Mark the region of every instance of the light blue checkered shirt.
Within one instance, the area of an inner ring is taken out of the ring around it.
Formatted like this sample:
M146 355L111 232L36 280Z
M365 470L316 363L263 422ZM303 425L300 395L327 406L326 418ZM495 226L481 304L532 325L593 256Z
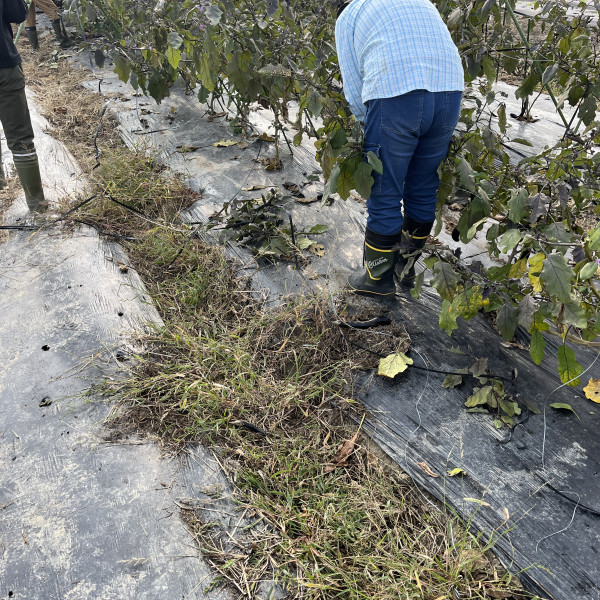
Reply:
M353 0L337 20L335 34L338 58L343 80L344 93L357 120L364 121L365 113L364 103L368 100L395 97L421 88L432 92L449 91L464 91L464 77L460 56L447 28L435 6L428 0Z

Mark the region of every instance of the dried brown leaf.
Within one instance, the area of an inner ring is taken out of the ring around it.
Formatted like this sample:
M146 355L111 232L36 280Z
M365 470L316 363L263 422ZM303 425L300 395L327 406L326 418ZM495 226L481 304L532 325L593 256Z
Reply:
M417 465L429 476L435 478L436 478L440 476L434 472L428 465L427 463L423 461L424 462L418 462Z

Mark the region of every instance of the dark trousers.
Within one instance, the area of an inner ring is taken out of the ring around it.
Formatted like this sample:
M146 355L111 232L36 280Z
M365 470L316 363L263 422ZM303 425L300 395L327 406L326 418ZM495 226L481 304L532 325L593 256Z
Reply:
M9 149L14 153L34 152L34 135L29 111L25 93L25 78L21 65L10 68L0 68L0 119L7 141Z
M25 92L25 80L23 71L20 66L8 68L0 68L0 119L7 141L8 146L13 155L14 165L25 193L25 198L30 211L41 211L46 209L48 205L44 196L37 156L33 142L34 134ZM0 180L4 180L4 175L0 168ZM2 164L0 155L0 165Z

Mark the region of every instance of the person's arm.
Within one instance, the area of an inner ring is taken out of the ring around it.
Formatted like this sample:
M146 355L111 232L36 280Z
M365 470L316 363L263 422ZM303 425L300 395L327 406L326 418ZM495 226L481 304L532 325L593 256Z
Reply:
M2 20L6 23L22 23L26 19L28 8L24 0L4 0L0 5L2 8Z
M362 79L353 46L353 33L352 29L348 27L343 14L336 22L335 37L338 59L343 81L343 88L344 94L350 106L351 111L357 120L364 122L365 116L365 107L362 101Z

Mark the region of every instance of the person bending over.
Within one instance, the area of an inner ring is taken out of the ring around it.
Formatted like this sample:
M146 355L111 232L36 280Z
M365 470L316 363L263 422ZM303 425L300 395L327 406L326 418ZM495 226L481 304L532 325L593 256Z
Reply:
M336 23L335 38L345 96L356 119L364 123L364 152L375 152L383 164L383 174L372 173L374 182L367 204L367 219L364 248L366 272L348 278L349 288L356 293L372 296L387 296L395 294L394 269L400 276L405 269L404 282L412 283L414 276L414 259L424 245L433 226L439 184L438 167L445 157L459 116L464 77L460 56L447 28L435 6L428 0L353 0L341 6Z
M4 130L8 146L12 153L16 170L25 193L26 200L30 211L41 211L47 208L41 181L37 155L33 141L34 135L25 93L25 80L20 57L14 44L11 23L21 23L26 19L27 7L23 0L0 0L0 122ZM5 183L0 154L0 188Z

